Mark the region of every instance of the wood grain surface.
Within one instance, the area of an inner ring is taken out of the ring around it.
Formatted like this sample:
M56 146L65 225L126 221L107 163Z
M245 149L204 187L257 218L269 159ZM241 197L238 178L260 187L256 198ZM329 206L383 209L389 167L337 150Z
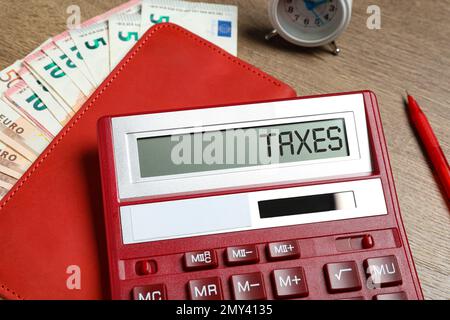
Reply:
M292 46L279 39L268 42L264 41L264 34L271 30L267 12L267 0L209 1L239 5L239 57L253 64L294 87L300 95L307 95L366 89L374 90L378 97L403 217L424 294L427 299L450 299L450 218L449 211L418 141L409 124L403 101L406 89L417 98L430 120L447 156L450 156L450 23L450 0L431 1L427 0L355 0L351 25L338 42L342 49L342 54L336 58L324 49L303 49ZM23 57L48 38L64 31L68 15L65 11L70 4L80 5L83 21L125 1L121 0L103 0L99 1L83 0L34 0L22 1L0 0L0 70ZM368 5L377 4L381 9L382 21L381 30L369 30L366 26Z

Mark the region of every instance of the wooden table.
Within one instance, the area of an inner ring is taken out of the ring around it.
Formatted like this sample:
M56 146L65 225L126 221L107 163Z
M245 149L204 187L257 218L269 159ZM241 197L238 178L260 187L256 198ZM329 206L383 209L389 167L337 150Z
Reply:
M222 0L217 2L237 4L239 8L239 57L257 66L294 87L300 95L306 95L365 89L372 89L378 96L399 198L405 225L425 296L429 299L450 299L450 215L427 161L409 124L402 99L407 88L418 99L429 118L442 144L445 153L450 156L450 62L450 0L433 1L387 0L356 0L354 4L353 20L348 30L338 42L342 49L342 54L337 58L323 49L309 50L297 48L278 39L267 43L263 35L271 29L267 14L267 4L265 0ZM67 17L66 8L72 4L79 4L83 20L99 14L124 1L118 0L64 0L58 1L40 0L18 1L0 0L0 18L2 31L0 35L0 70L26 55L46 39L63 31ZM372 4L380 5L382 13L382 30L370 30L366 27L367 7Z

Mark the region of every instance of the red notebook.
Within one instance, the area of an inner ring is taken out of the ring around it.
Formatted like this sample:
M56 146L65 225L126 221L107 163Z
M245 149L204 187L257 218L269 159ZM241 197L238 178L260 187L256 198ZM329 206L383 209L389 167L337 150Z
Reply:
M293 97L296 95L293 89L252 66L230 55L216 46L173 24L161 24L150 29L134 48L93 95L0 204L0 296L10 299L95 299L108 298L108 288L107 259L104 232L100 176L97 151L96 132L97 121L101 116L138 112L160 112L204 105L225 104Z

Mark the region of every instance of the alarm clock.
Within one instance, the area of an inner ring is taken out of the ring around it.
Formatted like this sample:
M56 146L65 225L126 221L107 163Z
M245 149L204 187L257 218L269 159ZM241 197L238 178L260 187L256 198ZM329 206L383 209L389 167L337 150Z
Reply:
M332 48L334 54L338 54L340 51L335 41L345 30L348 26L351 20L352 0L271 0L269 3L269 17L274 29L271 33L266 36L267 40L278 34L286 40L296 45L304 47L316 47L329 44Z
M375 95L367 91L226 106L210 106L168 110L157 113L135 114L102 118L98 123L100 161L112 299L157 300L174 299L209 300L232 299L241 300L284 299L419 299L423 298L400 214Z

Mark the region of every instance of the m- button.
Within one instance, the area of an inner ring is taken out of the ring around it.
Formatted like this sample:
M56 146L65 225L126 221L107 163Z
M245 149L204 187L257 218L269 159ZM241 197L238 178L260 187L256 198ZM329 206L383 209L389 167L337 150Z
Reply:
M296 267L296 268L276 270L273 271L272 275L272 279L274 284L275 292L275 296L280 299L283 298L295 298L304 297L308 296L308 289L304 269L301 267Z
M295 259L300 257L300 249L297 241L283 241L285 242L271 243L268 246L268 257L269 259L274 261L278 260Z
M218 265L217 253L213 250L205 250L203 251L189 252L184 255L184 266L187 271L201 270L206 269L216 268Z
M259 261L259 257L257 247L253 245L248 246L230 247L226 249L226 263L231 266L258 263Z
M246 274L240 275L234 275L231 277L231 281L234 298L236 300L264 300L267 298L264 286L264 282L261 273L257 272L255 273Z

